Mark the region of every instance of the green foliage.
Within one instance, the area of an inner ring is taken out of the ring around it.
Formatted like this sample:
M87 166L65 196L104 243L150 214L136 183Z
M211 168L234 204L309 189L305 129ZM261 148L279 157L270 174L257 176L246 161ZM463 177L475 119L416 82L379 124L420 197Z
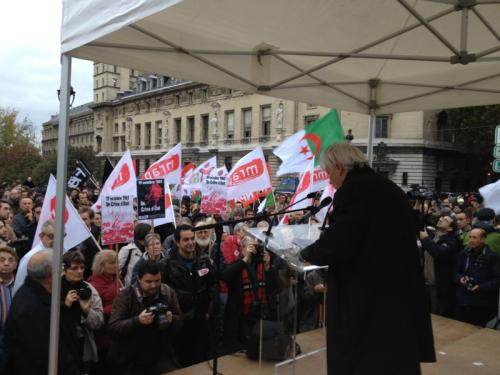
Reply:
M36 137L35 129L32 123L26 118L20 122L18 119L18 111L11 108L0 108L0 181L9 183L18 178L23 180L30 175L41 159L40 151L36 144Z
M94 175L99 182L101 173L100 162L92 148L92 147L77 148L69 147L68 150L68 159L67 176L69 177L76 167L76 160L82 160ZM43 184L47 183L50 173L57 177L57 154L50 154L45 156L41 162L33 173L33 180L35 184Z

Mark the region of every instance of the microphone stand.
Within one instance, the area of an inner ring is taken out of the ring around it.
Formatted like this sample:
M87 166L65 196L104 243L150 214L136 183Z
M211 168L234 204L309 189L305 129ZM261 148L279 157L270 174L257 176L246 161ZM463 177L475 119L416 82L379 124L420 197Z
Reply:
M214 229L216 236L214 247L217 255L215 259L216 275L216 294L213 306L213 312L212 316L214 331L212 339L212 348L213 358L212 375L219 375L218 370L218 359L219 355L217 339L219 336L220 326L219 322L220 302L220 293L219 286L221 277L220 266L220 258L222 255L221 249L223 230L224 226L247 221L248 217L236 220L230 220L218 222L213 224L209 224L192 228L193 232L204 230ZM295 212L307 210L312 211L317 209L313 205L303 208L285 211L288 207L276 213L266 214L260 214L253 216L257 220L266 220L281 214L287 214ZM289 207L301 201L309 198L305 197L305 198L296 202L289 206Z

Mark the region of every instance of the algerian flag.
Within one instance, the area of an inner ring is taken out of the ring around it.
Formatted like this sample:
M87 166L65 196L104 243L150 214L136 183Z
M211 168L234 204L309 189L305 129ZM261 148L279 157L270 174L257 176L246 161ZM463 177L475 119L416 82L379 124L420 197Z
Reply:
M271 191L266 197L260 204L257 211L259 213L263 212L265 208L276 205L275 204L275 200L274 193Z
M337 110L333 109L326 115L307 126L304 130L299 131L288 138L277 148L272 152L283 161L277 172L277 177L289 173L302 173L307 167L310 160L315 157L317 166L319 162L322 153L332 144L345 142L345 137L340 120L340 116Z

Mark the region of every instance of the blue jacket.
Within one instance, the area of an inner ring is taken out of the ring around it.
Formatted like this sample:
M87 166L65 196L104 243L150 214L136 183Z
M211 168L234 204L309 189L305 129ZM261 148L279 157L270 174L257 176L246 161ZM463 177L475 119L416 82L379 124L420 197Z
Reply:
M478 254L473 252L468 248L464 250L459 254L455 271L454 280L457 286L456 291L457 305L462 306L495 306L497 302L500 278L500 257L490 249L486 244L482 251ZM465 276L474 278L473 285L479 285L479 290L473 293L460 283L460 279Z

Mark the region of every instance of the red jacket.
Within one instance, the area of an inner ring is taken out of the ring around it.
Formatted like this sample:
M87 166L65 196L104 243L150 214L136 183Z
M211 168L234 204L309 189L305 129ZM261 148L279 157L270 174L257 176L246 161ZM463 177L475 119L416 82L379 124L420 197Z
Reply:
M116 279L107 278L103 275L93 275L88 278L87 282L93 285L100 295L102 301L105 324L108 322L114 301L122 285L121 284L117 285ZM95 339L98 348L103 349L109 349L111 344L111 340L104 330L96 332Z

